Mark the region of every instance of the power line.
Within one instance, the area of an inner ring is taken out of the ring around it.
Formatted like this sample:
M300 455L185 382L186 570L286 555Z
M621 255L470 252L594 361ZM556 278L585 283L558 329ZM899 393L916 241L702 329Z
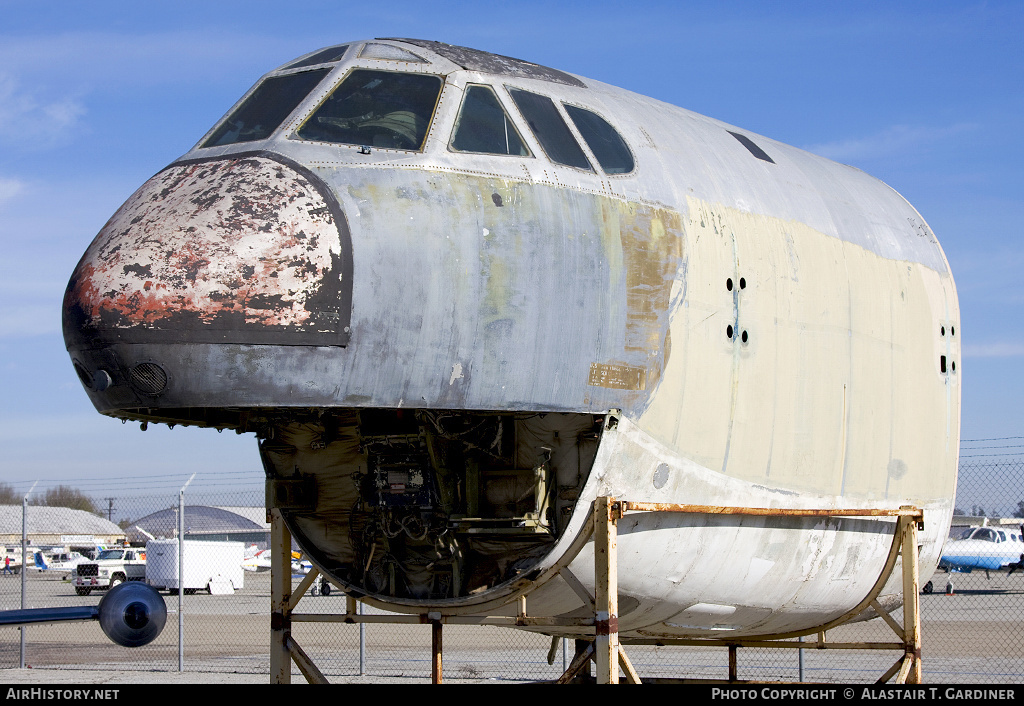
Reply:
M121 476L81 478L32 478L31 481L49 485L55 484L59 485L72 484L77 487L106 486L113 484L124 487L122 481L134 481L133 486L166 487L178 487L185 476L174 474L157 474L145 476ZM211 483L226 484L234 483L238 477L249 477L262 479L264 475L262 470L254 471L234 471L207 473L199 476L196 481L207 485ZM29 480L8 483L15 487L28 485Z
M1001 446L979 446L963 449L968 451L988 449L1013 448L1020 448L1024 449L1024 445L1003 445Z
M145 474L136 474L121 476L88 477L79 479L75 479L75 483L98 481L106 482L120 480L130 480L134 481L148 478L162 480L170 480L178 475L175 473L168 473ZM203 475L220 477L257 474L263 474L262 469L257 470L230 471L215 471L207 472ZM37 478L41 482L64 482L68 479L48 478ZM183 471L181 476L185 476L187 472ZM27 480L20 483L27 483Z
M986 438L980 439L961 439L961 443L970 443L986 441L1018 440L1024 439L1024 436L1013 436L1009 437Z

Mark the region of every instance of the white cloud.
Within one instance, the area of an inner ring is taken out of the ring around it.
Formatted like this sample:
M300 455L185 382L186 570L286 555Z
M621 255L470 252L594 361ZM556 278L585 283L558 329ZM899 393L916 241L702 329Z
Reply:
M944 127L931 127L900 125L892 126L873 135L805 146L807 151L841 162L853 162L882 157L891 157L911 151L917 151L926 145L941 142L957 135L976 129L976 125L963 123Z
M76 97L64 95L58 98L45 97L38 93L26 89L8 75L0 74L0 140L18 145L33 148L48 148L62 143L71 137L86 109ZM0 190L0 201L3 194Z
M1024 357L1024 343L990 343L988 344L979 344L965 345L962 351L965 358L990 358L1013 357Z
M13 199L25 191L25 186L24 182L14 179L0 177L0 205Z

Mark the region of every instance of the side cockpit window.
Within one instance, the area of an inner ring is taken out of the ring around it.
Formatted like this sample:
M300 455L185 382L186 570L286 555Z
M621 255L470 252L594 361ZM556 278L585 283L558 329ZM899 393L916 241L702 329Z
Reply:
M262 81L238 107L229 115L215 132L201 146L212 147L265 139L271 135L299 104L320 82L331 71L330 67L271 77Z
M492 89L482 85L468 85L450 145L453 151L490 154L529 156L530 153L514 125Z
M563 119L553 101L548 97L519 89L509 87L509 93L550 159L556 163L593 172L592 166Z
M606 174L626 174L633 171L635 164L631 153L625 141L612 125L594 112L569 104L563 104L567 113L602 168Z
M295 135L300 139L354 145L418 151L422 149L442 86L441 78L434 75L360 69L352 71L334 91L299 128Z

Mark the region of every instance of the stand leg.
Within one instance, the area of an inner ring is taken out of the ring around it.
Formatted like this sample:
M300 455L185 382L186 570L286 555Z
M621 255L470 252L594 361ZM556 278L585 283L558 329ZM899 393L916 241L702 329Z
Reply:
M442 623L436 620L431 622L432 636L432 684L442 684Z
M617 607L617 552L616 519L613 514L613 500L607 497L598 497L595 503L595 539L596 599L595 650L598 684L619 684L619 649Z
M290 639L291 619L290 601L291 597L291 541L290 534L278 510L271 509L271 530L271 607L270 684L291 684L291 662L288 644Z
M920 684L922 679L921 664L921 632L919 606L918 532L918 518L905 517L900 520L905 522L902 551L903 585L903 603L904 619L903 623L905 652L907 659L912 662L905 683Z

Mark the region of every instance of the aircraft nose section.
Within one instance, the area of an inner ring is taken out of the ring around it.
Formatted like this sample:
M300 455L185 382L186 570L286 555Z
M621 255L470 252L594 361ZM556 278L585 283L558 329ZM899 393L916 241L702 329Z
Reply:
M98 234L76 268L66 290L63 313L64 336L69 349L105 343L144 343L167 342L309 345L343 345L347 342L351 295L350 240L343 213L327 186L311 171L278 155L260 153L173 164L149 180L123 205Z

